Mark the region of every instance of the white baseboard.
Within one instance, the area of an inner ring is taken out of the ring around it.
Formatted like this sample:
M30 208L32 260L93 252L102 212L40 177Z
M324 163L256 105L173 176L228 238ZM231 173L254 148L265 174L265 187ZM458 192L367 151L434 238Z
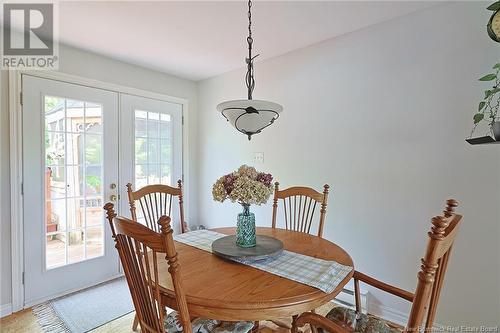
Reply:
M382 305L379 303L370 302L368 306L368 311L369 313L399 325L404 326L406 325L409 317L409 313L404 312L387 306Z
M369 292L361 288L360 292L361 300L362 312L371 314L391 322L402 326L406 326L408 322L409 316L408 312L398 310L374 301L373 297L371 296ZM353 292L352 288L348 285L343 290L333 301L339 303L342 305L354 308L355 304ZM438 331L442 331L442 324L434 323L434 328Z
M0 305L0 318L7 316L11 314L12 314L12 304L10 303L6 304L4 304Z
M403 327L407 325L409 317L409 312L405 312L386 306L379 304L369 303L368 307L369 313L386 320L399 325L403 326ZM447 326L434 322L433 327L433 331L438 332L442 332L447 330L442 329Z
M353 289L349 287L351 286L347 286L335 297L334 302L340 303L341 305L346 306L353 308L355 307L355 301ZM363 312L366 312L368 304L368 292L365 290L361 289L360 292L361 303L361 307Z
M64 291L65 292L56 293L42 298L27 300L25 301L24 308L27 308L35 306L50 300L54 299L80 291L93 287L98 285L121 277L124 276L122 272L120 274L110 277L97 283L93 283L89 285L85 285L81 287Z

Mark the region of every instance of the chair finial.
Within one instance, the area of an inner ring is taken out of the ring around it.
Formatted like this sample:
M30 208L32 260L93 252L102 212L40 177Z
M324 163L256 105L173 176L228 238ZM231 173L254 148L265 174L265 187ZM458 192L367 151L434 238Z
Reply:
M448 199L446 202L446 206L444 211L443 212L445 217L447 218L452 216L455 211L455 209L458 205L458 203L456 200L452 199Z
M429 234L430 237L436 239L440 239L444 238L445 231L449 223L444 217L440 216L436 216L431 219L433 225Z
M186 221L184 221L184 210L183 203L184 205L183 198L183 193L182 191L183 187L183 183L181 179L180 178L177 182L178 187L179 191L178 200L179 200L179 204L180 210L179 208L180 215L181 233L184 233L188 231L189 229L187 225Z
M161 227L161 230L163 234L168 234L173 232L170 222L171 222L171 218L168 216L164 215L159 218L158 223Z
M274 185L276 191L280 190L279 189L279 182L275 182Z
M116 216L116 214L114 208L114 204L110 202L107 202L103 207L103 208L106 212L107 218L111 228L113 237L114 239L116 236L116 234L114 229L113 220Z
M107 216L108 218L112 218L116 216L114 209L114 204L110 202L107 202L103 207L104 210L106 210Z
M326 194L330 193L329 192L329 188L331 187L327 184L324 184L324 189L323 193Z

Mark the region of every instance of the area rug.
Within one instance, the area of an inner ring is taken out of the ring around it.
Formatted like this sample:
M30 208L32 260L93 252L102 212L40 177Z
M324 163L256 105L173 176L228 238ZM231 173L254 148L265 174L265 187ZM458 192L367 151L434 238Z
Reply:
M85 333L127 314L134 310L133 304L125 278L121 278L47 302L33 308L33 312L36 317L39 324L44 332L51 333Z

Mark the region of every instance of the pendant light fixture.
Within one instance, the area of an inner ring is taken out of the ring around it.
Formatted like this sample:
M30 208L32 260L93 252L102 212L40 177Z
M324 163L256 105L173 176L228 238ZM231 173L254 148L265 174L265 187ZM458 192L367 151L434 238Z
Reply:
M247 88L247 100L234 100L222 102L217 106L217 110L240 132L248 136L249 141L252 135L259 133L265 128L271 125L278 118L280 113L284 108L280 105L273 102L261 100L254 100L252 95L255 85L253 60L259 55L252 56L252 46L253 42L252 33L252 15L251 13L252 1L248 0L248 35L247 39L248 47L248 58L246 58L247 70L245 80Z

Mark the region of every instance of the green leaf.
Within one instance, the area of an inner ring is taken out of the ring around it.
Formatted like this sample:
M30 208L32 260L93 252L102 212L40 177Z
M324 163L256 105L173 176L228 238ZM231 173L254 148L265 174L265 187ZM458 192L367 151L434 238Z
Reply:
M495 11L500 10L500 1L498 1L494 3L487 7L487 9L491 11Z
M495 75L497 74L489 74L487 75L486 75L480 78L479 81L490 81L495 80L497 76Z
M478 114L475 114L473 118L474 122L474 124L478 124L482 119L483 121L484 115L485 114L480 113L476 113Z
M500 88L497 88L490 90L492 95L495 94L500 91Z
M481 102L480 102L478 107L478 111L481 111L484 107L486 104L487 103L483 101Z
M485 91L485 95L484 99L486 99L492 95L492 91L491 90L487 90Z
M500 63L496 63L498 64L495 64L495 66L493 66L493 69L500 69Z

